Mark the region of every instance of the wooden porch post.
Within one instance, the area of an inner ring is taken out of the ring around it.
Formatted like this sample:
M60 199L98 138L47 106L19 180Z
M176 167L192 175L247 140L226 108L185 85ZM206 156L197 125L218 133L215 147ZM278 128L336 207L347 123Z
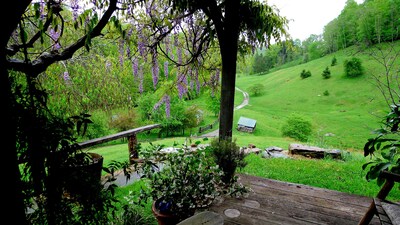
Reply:
M139 157L137 149L136 150L138 143L137 138L135 133L134 133L128 137L128 141L129 159L130 163L133 164Z

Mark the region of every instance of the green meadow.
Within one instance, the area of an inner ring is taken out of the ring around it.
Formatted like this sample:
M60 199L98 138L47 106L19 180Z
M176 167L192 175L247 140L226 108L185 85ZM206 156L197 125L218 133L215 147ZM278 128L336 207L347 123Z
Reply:
M272 146L276 146L287 149L290 143L301 143L296 140L282 136L281 129L290 115L295 114L300 115L310 121L313 127L313 133L305 144L327 148L341 149L346 156L344 160L276 159L265 159L257 155L249 155L247 159L248 165L241 172L262 177L304 184L351 193L369 196L375 196L380 189L374 181L367 182L361 166L370 159L363 157L363 147L368 138L374 137L373 130L380 127L381 120L388 110L388 106L380 91L376 86L373 76L384 75L385 69L377 61L364 54L358 53L357 48L349 48L306 63L275 70L274 72L258 75L239 74L237 78L236 86L250 94L249 105L234 112L234 128L241 115L258 121L254 133L245 133L234 130L233 137L240 146L246 146L251 143L262 149ZM91 149L105 156L105 165L113 160L123 161L128 159L128 146L125 141L112 145ZM200 140L204 143L209 142L197 137L178 137L163 139L148 139L141 135L139 139L143 148L147 147L150 142L167 146ZM347 78L344 74L344 61L356 57L361 59L365 72L363 76L355 78ZM194 104L205 110L205 120L202 125L210 124L217 118L206 110L207 97L203 96L189 103ZM262 84L264 87L261 95L253 96L250 91L253 84ZM400 199L400 192L397 184L390 195L390 199ZM239 105L243 100L243 94L237 91L235 98L235 105ZM327 66L331 73L330 79L323 79L322 72ZM312 75L304 80L300 76L301 70L309 70ZM331 67L331 62L335 56L337 60L337 65Z

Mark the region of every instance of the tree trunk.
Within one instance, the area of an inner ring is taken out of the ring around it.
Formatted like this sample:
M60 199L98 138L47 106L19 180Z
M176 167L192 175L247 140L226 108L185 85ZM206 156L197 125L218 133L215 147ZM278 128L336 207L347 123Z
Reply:
M22 0L20 1L13 1L7 2L7 7L2 7L2 11L0 14L0 21L8 21L2 24L2 32L0 36L0 101L4 107L2 111L3 117L7 122L2 123L2 128L5 132L2 141L2 158L6 161L10 162L12 165L4 164L2 171L11 171L9 172L5 172L3 180L10 183L2 186L7 189L3 193L12 193L14 200L11 200L11 205L3 210L4 219L10 218L14 224L19 224L23 225L27 224L25 213L25 209L23 200L22 191L21 175L20 173L16 145L16 125L13 96L12 94L8 71L6 65L6 49L8 41L13 31L17 26L20 19L25 10L32 0Z
M219 140L226 140L232 138L233 117L234 109L235 84L236 80L236 67L238 47L239 29L239 22L238 17L240 1L236 0L232 0L227 3L225 18L222 29L217 29L222 61L222 71L221 90L220 113L220 117Z

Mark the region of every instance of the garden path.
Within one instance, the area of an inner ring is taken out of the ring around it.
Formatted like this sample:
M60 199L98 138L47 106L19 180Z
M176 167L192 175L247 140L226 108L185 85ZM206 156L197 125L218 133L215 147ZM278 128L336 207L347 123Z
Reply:
M234 110L237 110L242 108L249 104L249 94L246 92L236 87L235 89L243 94L244 98L241 104L235 107ZM202 135L199 137L217 137L219 133L219 129L212 131L208 133Z

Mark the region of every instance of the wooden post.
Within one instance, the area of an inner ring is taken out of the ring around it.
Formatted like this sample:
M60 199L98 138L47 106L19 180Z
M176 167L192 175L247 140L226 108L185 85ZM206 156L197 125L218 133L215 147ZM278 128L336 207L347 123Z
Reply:
M380 190L376 197L377 198L383 200L385 199L393 187L394 186L394 182L399 182L400 180L400 176L396 174L385 171L381 174L383 176L382 177L386 179L386 180L383 186ZM364 216L357 225L368 225L376 213L376 209L374 201L372 201L370 205L368 210Z
M128 141L129 159L130 163L133 164L134 162L134 161L138 160L139 157L137 149L136 150L138 143L137 138L135 133L134 133L128 137Z

